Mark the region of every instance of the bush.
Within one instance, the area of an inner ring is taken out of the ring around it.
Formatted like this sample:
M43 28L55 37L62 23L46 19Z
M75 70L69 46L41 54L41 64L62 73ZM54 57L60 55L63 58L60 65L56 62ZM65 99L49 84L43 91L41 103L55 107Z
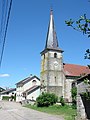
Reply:
M63 107L65 104L65 102L63 96L61 96L60 99L60 101L59 101Z
M10 98L11 98L11 102L13 99L15 102L16 98L16 95L13 96L12 94Z
M42 93L36 100L38 108L39 107L47 107L51 105L52 105L57 102L58 98L55 94L51 93Z
M8 96L3 96L2 100L9 100L10 97Z
M76 99L77 93L77 88L75 87L74 86L71 90L72 98L75 99Z
M13 95L9 96L3 96L2 100L7 100L8 102L10 98L11 102L13 99L15 102L16 98L16 95L13 96Z
M72 108L75 108L75 110L77 106L76 105L76 99L77 93L77 89L78 88L74 87L71 89L72 99Z
M72 99L72 108L75 109L77 108L76 101L77 100Z

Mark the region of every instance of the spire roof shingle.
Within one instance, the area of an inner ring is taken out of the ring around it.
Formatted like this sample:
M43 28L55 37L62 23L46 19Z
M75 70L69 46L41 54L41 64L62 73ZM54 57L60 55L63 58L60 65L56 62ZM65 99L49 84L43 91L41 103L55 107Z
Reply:
M56 33L54 24L53 13L52 9L51 8L50 15L50 19L48 29L46 41L46 45L45 48L54 48L54 49L59 47Z

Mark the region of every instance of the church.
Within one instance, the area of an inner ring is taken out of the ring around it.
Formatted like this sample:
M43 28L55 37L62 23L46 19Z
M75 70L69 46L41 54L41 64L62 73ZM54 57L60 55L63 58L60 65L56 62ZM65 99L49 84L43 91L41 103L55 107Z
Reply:
M67 102L71 102L72 98L71 99L71 94L72 82L78 78L89 73L90 73L90 70L88 66L84 66L73 64L68 64L63 62L63 52L64 52L59 46L56 32L55 27L54 19L53 15L53 11L51 9L50 14L50 20L49 22L47 34L45 47L44 50L42 50L40 54L41 54L41 65L40 78L39 78L36 76L31 76L20 81L21 82L16 83L16 101L19 102L26 99L30 99L36 100L37 97L43 92L55 93L58 97L59 97L63 96Z

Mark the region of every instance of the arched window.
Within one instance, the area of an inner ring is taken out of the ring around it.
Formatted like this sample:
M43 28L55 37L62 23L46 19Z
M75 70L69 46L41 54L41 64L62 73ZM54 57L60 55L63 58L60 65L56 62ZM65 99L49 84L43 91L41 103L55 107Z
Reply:
M54 58L57 58L57 53L54 53Z
M45 58L45 53L44 55L44 60Z
M56 82L56 75L55 77L55 84Z
M32 83L33 86L36 85L36 80L33 80Z

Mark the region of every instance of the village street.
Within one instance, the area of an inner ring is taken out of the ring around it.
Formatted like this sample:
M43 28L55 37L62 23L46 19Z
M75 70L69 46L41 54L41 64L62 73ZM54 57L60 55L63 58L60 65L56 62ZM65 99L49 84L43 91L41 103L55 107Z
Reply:
M23 107L18 103L5 101L0 101L0 120L64 120L64 119L58 116L55 116L40 112L27 108Z

